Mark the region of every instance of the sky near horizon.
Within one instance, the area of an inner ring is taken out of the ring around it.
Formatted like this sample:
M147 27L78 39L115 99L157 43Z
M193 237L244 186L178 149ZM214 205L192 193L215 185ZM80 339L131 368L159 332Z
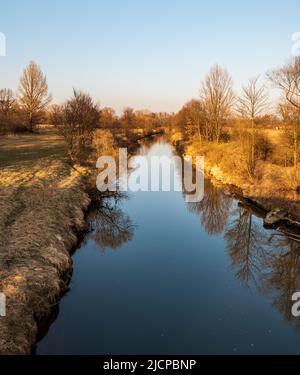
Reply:
M0 0L0 31L6 35L6 57L0 57L0 88L9 87L16 91L21 73L30 60L36 61L47 76L49 88L55 102L59 103L71 96L73 87L89 92L101 105L113 107L119 113L126 105L138 109L147 108L153 111L177 111L188 100L199 95L200 83L211 66L216 63L226 67L233 77L237 89L249 79L259 74L263 77L268 70L282 64L292 57L292 34L300 31L300 0L108 0Z

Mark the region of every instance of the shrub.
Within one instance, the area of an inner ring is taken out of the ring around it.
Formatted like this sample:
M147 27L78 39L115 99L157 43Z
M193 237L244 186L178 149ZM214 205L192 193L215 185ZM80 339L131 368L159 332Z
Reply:
M267 137L268 136L266 136L262 134L257 134L255 140L255 153L256 159L266 161L269 159L272 154L273 148L273 146Z
M92 144L93 134L99 124L100 112L99 107L93 101L90 95L80 92L74 91L74 96L63 105L61 106L54 106L52 109L51 121L57 128L60 133L64 138L66 143L68 153L73 163L78 163L83 164L87 159L89 153L92 149Z

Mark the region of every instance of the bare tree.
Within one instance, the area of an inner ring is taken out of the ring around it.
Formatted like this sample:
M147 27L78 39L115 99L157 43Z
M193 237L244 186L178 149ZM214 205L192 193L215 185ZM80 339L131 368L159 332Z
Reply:
M255 143L256 121L258 116L262 114L265 110L267 106L268 102L268 96L264 86L259 86L258 83L259 77L255 77L257 78L250 79L247 85L242 87L242 95L238 99L237 111L244 117L250 120L251 124L251 135L250 144L247 151L243 150L246 152L247 162L247 168L249 176L253 178L255 167L256 160L255 159Z
M121 122L124 127L131 128L135 125L135 121L136 119L134 109L130 107L125 107L127 108L124 108L121 119Z
M113 108L106 107L101 110L100 119L100 120L102 127L107 128L111 128L109 129L116 127L118 122L117 116Z
M12 90L10 89L1 89L0 92L0 113L6 116L8 116L11 112L13 109L14 105L16 101Z
M37 125L43 117L43 112L52 99L51 95L48 94L48 87L46 77L42 72L39 66L35 62L30 62L28 66L24 70L22 75L20 79L19 92L19 100L21 107L24 112L26 124L31 132L36 124Z
M120 119L120 123L124 131L126 137L129 138L131 135L132 131L136 125L136 114L133 108L129 107L125 107L127 108L124 108L122 115Z
M272 71L268 73L268 77L274 85L282 91L288 103L289 103L300 113L300 56L294 58L291 62L280 68ZM294 145L293 150L294 164L296 168L298 163L299 135L299 124L298 120L293 122L294 126Z
M183 108L184 114L184 123L185 129L189 137L197 137L201 144L203 136L206 140L208 138L207 133L206 122L207 124L206 117L206 110L203 101L193 99L186 104Z
M286 155L285 163L289 162L291 158L296 169L299 159L298 153L299 145L299 139L300 135L299 132L300 116L300 112L298 108L294 106L288 101L284 97L284 100L279 104L278 108L278 112L282 120L285 125L284 132L283 146L286 145L288 149L288 154L290 154L290 149L294 150L292 151L292 157Z
M272 71L268 73L268 77L278 88L282 90L288 102L300 110L300 56L294 58L291 62L284 66L278 69Z
M0 92L0 133L12 132L16 132L17 130L21 131L21 127L19 124L19 114L17 102L13 93L12 89L1 89Z
M233 84L232 79L226 69L224 69L218 65L215 65L210 71L203 82L200 94L205 104L207 112L209 132L210 140L219 142L221 136L224 123L229 114L234 101Z
M87 150L88 146L91 145L94 132L99 123L100 115L100 110L97 104L94 103L90 95L74 90L74 96L61 106L53 106L52 109L51 121L58 129L64 138L66 143L68 154L73 162L82 162Z

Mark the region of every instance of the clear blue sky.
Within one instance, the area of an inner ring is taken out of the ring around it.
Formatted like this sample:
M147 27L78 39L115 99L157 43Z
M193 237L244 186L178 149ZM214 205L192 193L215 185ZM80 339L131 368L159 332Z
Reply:
M60 102L71 95L73 87L90 92L102 106L113 106L118 112L126 105L154 110L176 111L190 98L197 97L201 81L211 65L217 62L227 68L233 76L237 87L248 79L281 64L291 57L291 35L300 30L300 0L294 0L99 0L0 0L0 31L5 33L7 40L7 57L0 57L0 87L17 88L19 76L30 59L36 61L47 75L49 87L56 102Z

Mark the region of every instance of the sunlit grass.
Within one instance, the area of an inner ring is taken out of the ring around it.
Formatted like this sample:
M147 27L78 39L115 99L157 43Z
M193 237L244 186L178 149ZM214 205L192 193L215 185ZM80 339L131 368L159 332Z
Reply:
M0 168L19 165L32 164L43 158L47 158L58 159L63 157L66 155L65 146L62 138L52 129L40 130L40 132L36 134L28 134L5 137L0 138Z

